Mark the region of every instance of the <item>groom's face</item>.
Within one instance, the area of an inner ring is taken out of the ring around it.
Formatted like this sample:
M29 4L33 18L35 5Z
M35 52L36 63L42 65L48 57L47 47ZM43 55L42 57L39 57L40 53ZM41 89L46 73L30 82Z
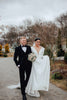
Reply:
M20 41L22 45L26 45L27 41L26 38L21 38L21 41Z

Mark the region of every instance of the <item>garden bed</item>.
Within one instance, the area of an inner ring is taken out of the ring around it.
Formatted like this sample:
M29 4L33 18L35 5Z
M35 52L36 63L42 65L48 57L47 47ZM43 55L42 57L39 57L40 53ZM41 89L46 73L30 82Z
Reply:
M62 59L61 61L59 60L57 61L54 62L54 64L51 60L51 71L50 82L54 84L58 87L63 89L63 90L67 91L67 65ZM61 74L63 78L61 79L54 79L52 78L53 74L54 73L60 73Z
M50 77L50 82L60 88L66 91L67 91L67 85L66 87L67 81L65 79L59 80L55 80L51 78Z
M7 57L13 57L14 53L7 53L7 55L6 53ZM4 58L6 56L2 55L4 56L0 56L0 58Z

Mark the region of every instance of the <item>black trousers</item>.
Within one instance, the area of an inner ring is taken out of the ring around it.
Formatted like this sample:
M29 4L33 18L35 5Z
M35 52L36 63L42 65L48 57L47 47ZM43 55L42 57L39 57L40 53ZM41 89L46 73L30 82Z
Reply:
M19 68L19 73L20 79L21 91L22 95L25 95L25 89L27 85L30 75L31 71L31 68L32 64L27 62L26 62L21 66ZM25 72L26 74L26 80L25 77Z

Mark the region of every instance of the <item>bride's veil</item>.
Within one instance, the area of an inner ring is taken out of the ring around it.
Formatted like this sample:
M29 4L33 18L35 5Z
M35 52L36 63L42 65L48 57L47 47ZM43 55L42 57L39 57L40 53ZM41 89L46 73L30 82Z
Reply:
M35 46L35 42L34 41L33 46Z

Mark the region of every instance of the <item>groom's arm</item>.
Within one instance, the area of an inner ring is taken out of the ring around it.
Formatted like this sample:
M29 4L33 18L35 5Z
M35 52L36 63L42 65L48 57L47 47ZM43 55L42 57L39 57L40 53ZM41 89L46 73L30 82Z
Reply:
M31 47L29 45L29 53L32 53Z
M32 51L30 46L28 46L28 54L27 55L25 55L27 59L28 57L28 55L29 54L33 52Z
M17 58L18 56L18 47L15 48L14 57L14 61L17 67L19 65L18 62Z

